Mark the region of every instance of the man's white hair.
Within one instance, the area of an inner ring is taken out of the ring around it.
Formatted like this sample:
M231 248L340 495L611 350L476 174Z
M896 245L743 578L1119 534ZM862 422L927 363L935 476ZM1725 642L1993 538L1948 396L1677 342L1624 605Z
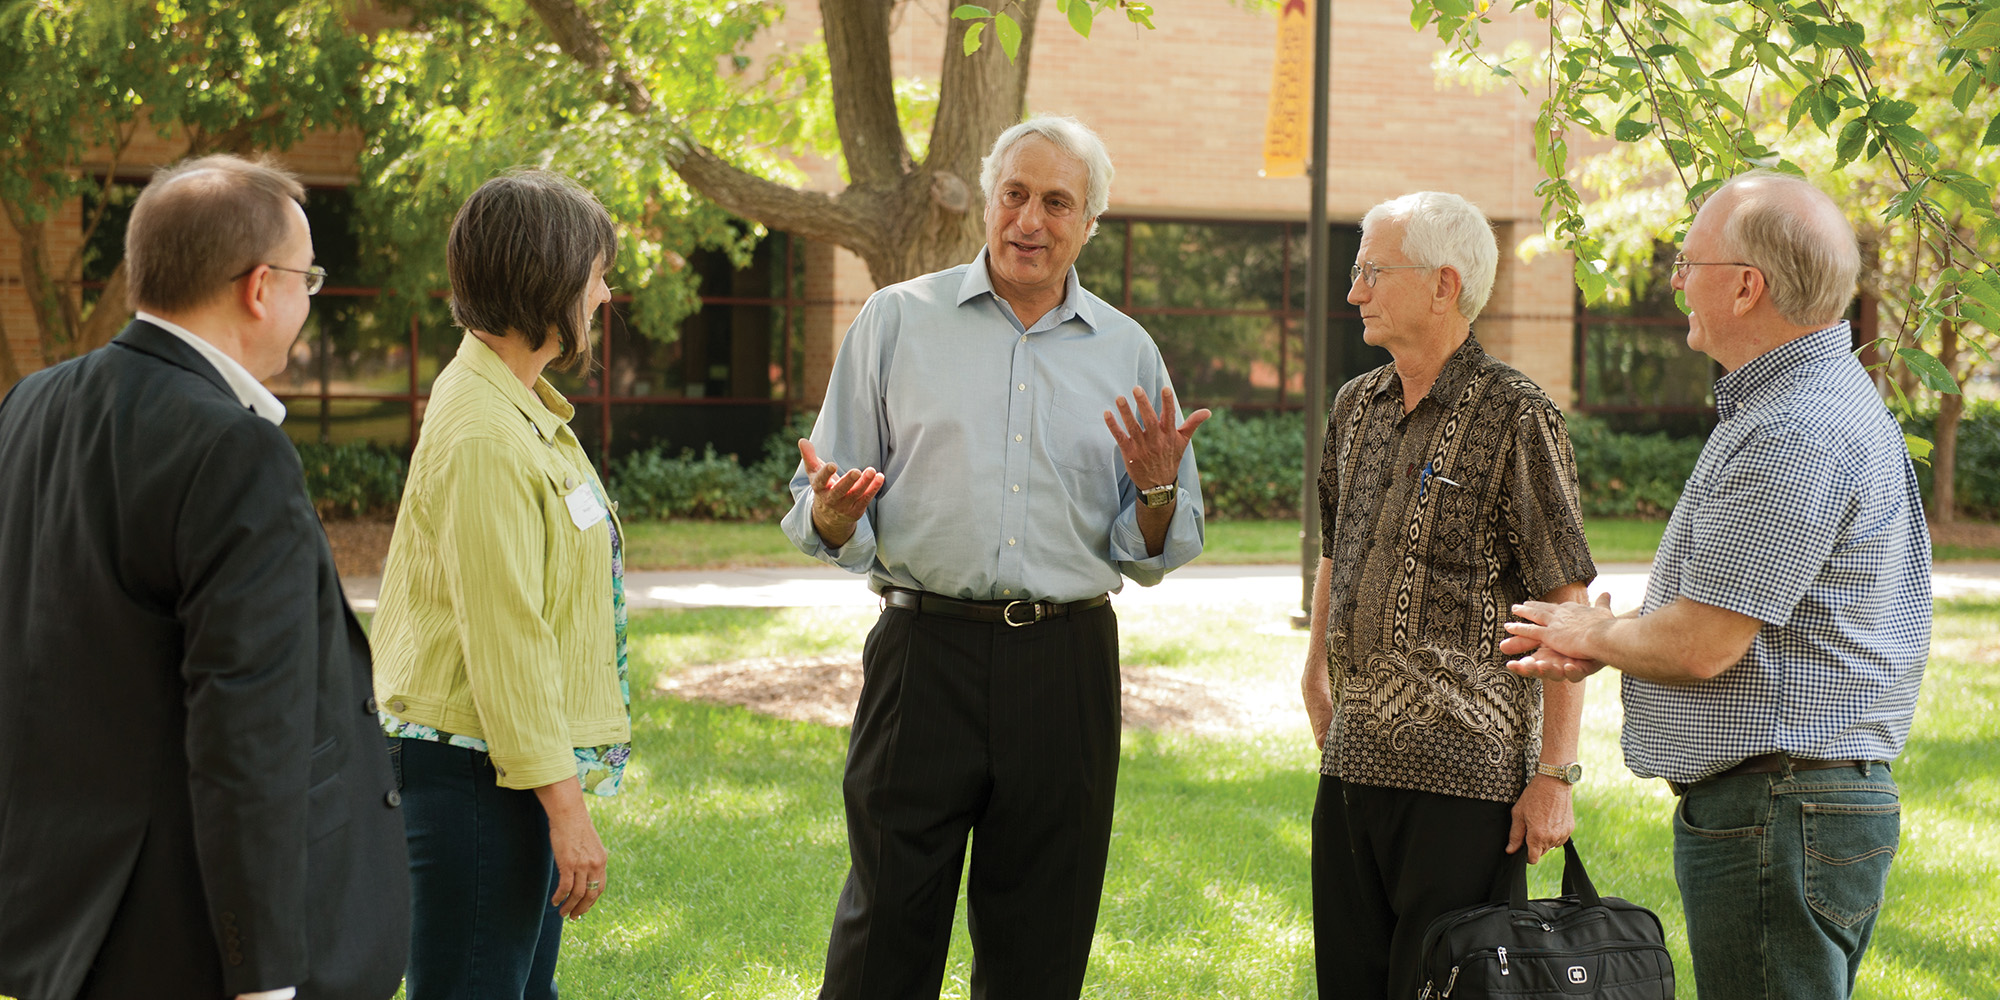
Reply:
M1361 224L1364 237L1375 224L1386 221L1404 224L1401 252L1413 262L1431 268L1450 266L1461 276L1458 310L1467 321L1475 319L1490 297L1497 267L1498 248L1491 224L1478 207L1459 195L1441 192L1417 192L1381 203L1368 211Z
M1058 149L1082 162L1087 167L1088 177L1084 207L1091 224L1087 239L1097 232L1097 219L1107 208L1114 170L1103 142L1095 132L1074 118L1065 116L1042 116L1018 123L1002 132L982 162L980 184L989 203L994 196L1005 154L1017 143L1030 136L1040 136L1055 145Z

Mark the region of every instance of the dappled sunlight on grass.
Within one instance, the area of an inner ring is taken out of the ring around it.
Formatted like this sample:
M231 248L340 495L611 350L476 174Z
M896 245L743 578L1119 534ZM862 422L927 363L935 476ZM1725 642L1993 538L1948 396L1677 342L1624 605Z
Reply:
M624 796L592 806L612 856L612 893L593 915L567 929L561 984L572 998L806 998L816 995L832 914L847 864L840 784L848 731L658 696L645 680L687 665L755 657L858 654L874 611L713 609L634 614L635 757ZM1110 860L1085 996L1092 998L1307 998L1314 995L1309 864L1317 753L1304 732L1299 730L1212 736L1140 730L1125 734ZM1911 747L1895 772L1904 789L1904 836L1875 943L1863 967L1859 997L1990 997L2000 979L2000 767L2000 672L1990 660L1957 655L2000 636L2000 601L1941 604L1937 642ZM1669 818L1676 801L1663 782L1637 780L1622 765L1616 676L1590 682L1581 758L1588 771L1577 795L1579 841L1599 889L1655 909L1666 927L1683 999L1695 996L1672 866ZM1266 629L1283 612L1251 606L1120 610L1124 661L1295 700L1305 637ZM971 956L961 892L942 995L967 997ZM1535 894L1554 895L1562 863L1558 855L1530 872Z

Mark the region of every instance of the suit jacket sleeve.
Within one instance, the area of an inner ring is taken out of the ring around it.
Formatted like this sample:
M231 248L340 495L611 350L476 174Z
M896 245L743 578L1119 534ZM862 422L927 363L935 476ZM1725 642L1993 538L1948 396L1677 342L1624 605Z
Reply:
M308 975L306 837L316 689L316 577L319 527L306 497L296 452L280 430L263 420L245 419L221 429L194 467L173 540L182 597L177 613L186 634L181 668L186 686L186 746L197 853L229 994L278 988L303 982Z

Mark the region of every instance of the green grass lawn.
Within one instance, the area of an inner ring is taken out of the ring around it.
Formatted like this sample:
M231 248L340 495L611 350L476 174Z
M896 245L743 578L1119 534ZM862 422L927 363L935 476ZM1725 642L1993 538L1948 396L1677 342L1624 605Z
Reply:
M806 609L709 609L634 614L632 644L636 752L625 795L593 805L613 860L611 891L591 916L567 929L560 981L572 998L788 998L814 995L846 859L839 784L847 730L769 719L741 709L684 702L652 694L651 679L692 664L771 654L806 655L858 651L873 612ZM1314 996L1308 867L1316 759L1301 714L1296 731L1211 737L1127 732L1110 862L1085 996L1100 998L1305 998ZM1940 604L1935 647L1913 738L1898 768L1905 804L1903 841L1858 996L1891 998L1992 997L2000 979L2000 782L1992 759L2000 732L2000 602ZM1578 836L1600 889L1653 907L1665 921L1684 999L1695 996L1671 871L1670 794L1661 782L1634 779L1619 763L1616 684L1599 681L1592 686L1585 722ZM1262 608L1222 605L1191 616L1186 609L1129 609L1120 614L1125 663L1169 668L1210 682L1289 687L1296 681L1305 642ZM944 996L967 996L970 954L961 912L947 967ZM1556 871L1546 865L1533 882L1538 893L1552 893Z
M776 567L817 565L816 561L798 552L775 524L674 520L625 522L628 567L635 570L698 569L732 566ZM1299 524L1295 521L1220 521L1207 523L1203 562L1214 564L1297 564L1300 558ZM1599 520L1586 525L1598 562L1650 562L1665 521Z
M678 521L627 521L628 568L637 570L717 568L727 566L783 567L818 565L793 547L774 523ZM1297 564L1301 556L1298 521L1213 521L1206 525L1206 544L1200 560L1210 564ZM1665 528L1665 520L1592 519L1584 525L1597 563L1650 563ZM2000 560L2000 549L1938 546L1935 560Z

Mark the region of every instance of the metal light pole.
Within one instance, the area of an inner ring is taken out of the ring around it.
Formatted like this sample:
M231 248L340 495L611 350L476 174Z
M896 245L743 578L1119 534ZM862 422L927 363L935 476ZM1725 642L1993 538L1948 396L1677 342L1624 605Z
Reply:
M1306 297L1303 479L1300 497L1302 594L1299 610L1293 614L1294 627L1309 628L1314 584L1319 554L1318 493L1326 405L1327 323L1330 266L1327 203L1330 69L1331 0L1314 0L1314 79L1308 175L1310 179L1310 238Z

